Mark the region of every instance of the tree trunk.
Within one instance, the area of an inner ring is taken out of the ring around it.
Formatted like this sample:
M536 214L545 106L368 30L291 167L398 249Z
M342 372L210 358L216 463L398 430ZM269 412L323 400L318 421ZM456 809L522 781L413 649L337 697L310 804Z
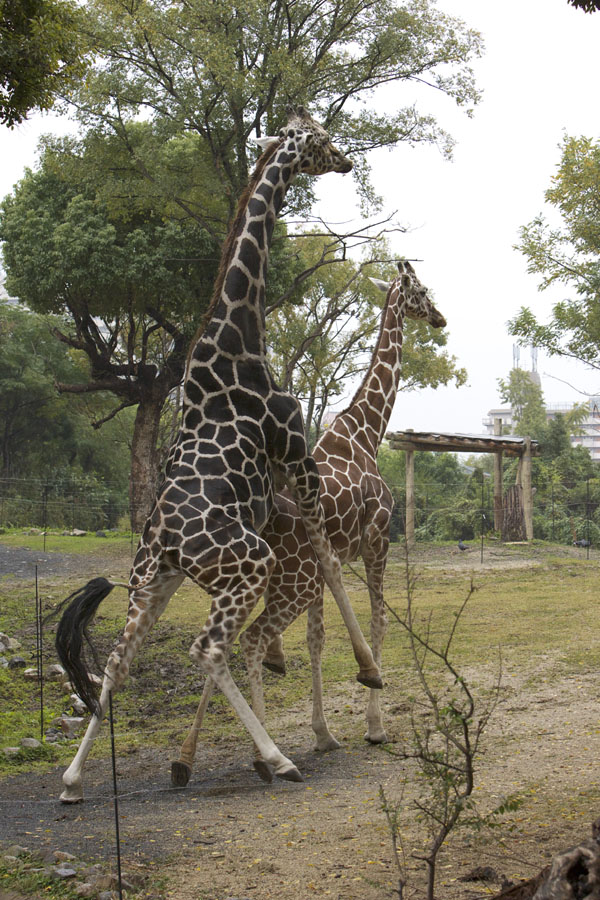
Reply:
M132 529L138 533L142 530L156 494L159 478L160 459L157 448L160 420L164 398L152 395L139 402L135 419L132 440L131 452L130 505Z
M517 484L508 488L505 494L502 533L502 541L522 541L526 540L526 535L523 505L523 489L521 485Z

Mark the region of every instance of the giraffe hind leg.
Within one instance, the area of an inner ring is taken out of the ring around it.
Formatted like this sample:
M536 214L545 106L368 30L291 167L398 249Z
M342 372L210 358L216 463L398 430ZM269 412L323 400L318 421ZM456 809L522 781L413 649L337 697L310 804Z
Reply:
M73 760L63 775L64 790L60 798L63 803L74 803L83 800L83 785L82 774L84 765L99 731L108 706L110 691L118 690L122 685L128 673L130 664L146 636L166 606L172 594L184 578L172 575L168 577L155 577L149 585L131 592L126 626L119 643L108 659L98 707L90 722L81 744Z

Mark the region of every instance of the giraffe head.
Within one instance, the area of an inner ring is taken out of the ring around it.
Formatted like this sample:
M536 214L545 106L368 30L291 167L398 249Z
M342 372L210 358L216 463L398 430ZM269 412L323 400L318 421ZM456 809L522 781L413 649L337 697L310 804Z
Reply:
M259 139L259 144L265 148L274 141L287 144L287 149L298 158L298 171L305 174L314 175L319 175L331 172L347 173L352 169L353 163L338 150L332 143L328 134L322 126L311 117L303 107L288 108L288 120L286 125L282 128L276 138L265 138Z
M405 314L409 318L426 320L433 328L440 328L446 326L446 319L433 304L429 297L427 288L421 283L412 266L407 260L401 260L397 263L399 275L390 283L377 279L371 279L379 288L387 293L392 292L396 295L396 303L403 303ZM390 301L394 301L394 297L390 297Z

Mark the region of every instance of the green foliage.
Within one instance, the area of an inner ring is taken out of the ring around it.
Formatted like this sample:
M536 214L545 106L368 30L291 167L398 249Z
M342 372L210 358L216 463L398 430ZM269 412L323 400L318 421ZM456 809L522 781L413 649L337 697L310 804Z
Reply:
M509 331L524 343L544 348L549 354L576 358L595 368L600 367L600 306L597 301L600 290L600 218L597 201L600 184L600 143L584 137L576 138L566 136L563 141L561 160L551 188L546 192L545 199L562 218L559 226L551 226L543 216L539 215L521 229L521 238L517 247L526 257L529 271L539 276L541 291L553 284L564 284L572 289L571 297L554 304L551 320L546 324L539 323L531 309L525 308L510 322Z
M81 11L78 5L70 0L0 0L0 123L11 127L22 122L33 108L47 110L53 106L56 95L72 86L82 77L85 67Z
M449 151L452 142L431 116L418 110L413 99L413 83L430 84L470 111L479 98L469 63L481 53L481 38L461 21L439 11L431 0L408 0L400 7L391 0L339 0L331 6L310 3L274 4L256 0L239 0L233 5L197 0L176 5L152 1L132 4L124 0L95 0L87 4L87 30L93 37L96 65L75 96L85 124L97 121L123 138L125 123L135 119L152 117L165 138L189 130L200 136L215 167L209 187L233 206L244 185L252 159L247 146L251 135L274 135L285 119L285 105L306 105L350 151L360 157L367 150L406 141L435 143ZM375 113L371 95L385 83L398 86L393 114ZM314 195L306 178L298 184L290 206L307 209ZM363 158L355 169L368 203L368 169Z
M498 379L500 396L502 401L510 404L513 418L512 433L537 439L546 426L546 416L542 388L531 378L531 374L519 368L512 368L508 380Z
M126 446L132 426L125 414L112 421L101 437L90 425L90 414L98 413L106 402L101 396L94 403L70 400L58 394L54 384L58 380L73 380L81 376L82 365L81 354L71 352L53 336L52 329L63 324L58 318L35 315L5 302L0 305L0 477L21 481L20 490L36 490L35 485L44 480L58 485L61 481L79 479L86 491L97 488L101 480L111 481L111 488L104 491L104 502L121 498L126 490L128 470L126 454L114 450L120 444ZM4 499L12 493L5 486L3 490Z

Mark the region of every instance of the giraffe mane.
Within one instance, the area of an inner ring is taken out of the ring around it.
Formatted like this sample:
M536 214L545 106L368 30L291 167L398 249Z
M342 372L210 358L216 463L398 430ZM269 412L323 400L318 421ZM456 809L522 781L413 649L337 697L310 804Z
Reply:
M212 317L217 304L220 298L226 273L232 258L234 246L240 224L251 196L267 165L275 154L280 142L277 138L268 146L258 159L253 173L246 187L240 196L235 216L229 228L222 248L219 268L213 289L211 299L195 335L190 344L188 355L188 364L193 348L202 336Z

